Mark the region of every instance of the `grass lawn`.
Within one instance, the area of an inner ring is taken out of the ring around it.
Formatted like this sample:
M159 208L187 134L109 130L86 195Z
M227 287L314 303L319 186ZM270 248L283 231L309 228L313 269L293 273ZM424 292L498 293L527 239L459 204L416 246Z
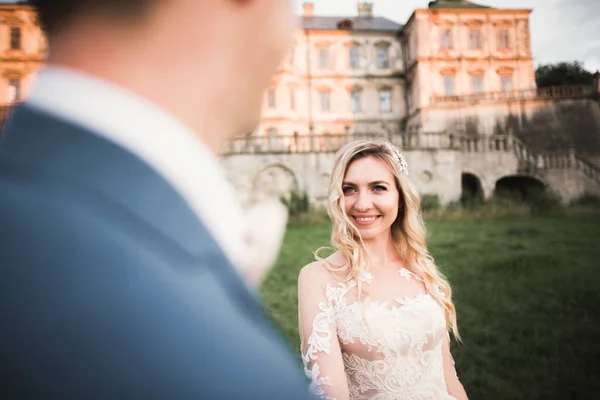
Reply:
M428 222L429 248L442 272L448 277L453 287L463 344L452 347L459 375L471 399L499 400L522 399L597 399L600 392L600 295L600 214L459 222ZM261 289L266 306L294 348L298 352L297 309L297 275L302 266L313 260L312 251L329 241L329 225L288 228L279 261Z

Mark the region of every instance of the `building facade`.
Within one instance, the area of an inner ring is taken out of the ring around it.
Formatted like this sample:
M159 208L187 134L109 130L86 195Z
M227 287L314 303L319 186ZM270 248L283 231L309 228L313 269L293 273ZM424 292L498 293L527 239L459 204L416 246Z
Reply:
M264 97L263 114L260 126L248 136L290 137L302 135L341 135L351 133L374 133L389 136L399 133L444 130L457 115L457 108L448 106L454 97L536 88L529 36L529 10L500 10L478 5L464 0L438 0L430 3L429 8L416 10L404 26L385 18L374 16L372 3L359 1L356 17L314 16L314 3L304 3L293 48L280 67ZM25 4L0 4L0 107L6 109L12 104L26 98L36 73L46 60L47 44L33 9Z
M440 0L431 3L427 10L415 10L403 29L402 38L405 58L408 106L408 130L423 131L436 131L446 128L449 120L456 117L460 107L465 105L477 113L485 112L479 104L453 101L470 97L474 101L495 94L499 100L508 99L513 94L536 88L535 75L530 43L529 16L532 10L498 9L486 7L463 0ZM454 102L454 107L448 108L442 104Z
M272 84L265 94L262 123L253 135L305 135L311 132L315 134L344 134L349 132L372 131L395 133L399 131L399 122L406 113L403 83L403 64L401 44L398 36L402 26L387 19L372 16L372 4L359 3L359 17L326 17L313 15L313 3L304 3L304 13L299 19L299 28L295 36L295 44L290 55L286 58Z
M448 118L455 117L456 111L438 105L459 96L501 92L506 93L536 88L529 33L529 10L500 10L461 0L440 0L431 2L428 8L415 10L405 26L374 15L372 3L358 2L357 17L322 17L313 15L313 3L304 3L304 12L300 19L293 52L283 64L271 87L265 94L263 120L255 135L336 134L368 132L391 135L402 132L436 131L448 128Z
M20 4L0 4L0 106L6 106L22 100L26 97L35 78L36 73L42 66L46 60L47 46L46 39L40 27L35 10L31 6Z

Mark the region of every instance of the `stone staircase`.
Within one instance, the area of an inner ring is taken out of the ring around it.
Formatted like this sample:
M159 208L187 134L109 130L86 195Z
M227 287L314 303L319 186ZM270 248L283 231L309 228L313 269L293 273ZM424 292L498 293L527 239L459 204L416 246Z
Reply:
M460 136L457 142L462 153L513 152L519 163L519 172L539 175L540 172L557 169L579 171L599 184L600 184L600 167L580 156L572 149L566 152L536 152L526 145L520 140L512 135L493 135L487 136L474 137Z
M520 168L523 168L524 172L532 172L556 169L579 171L600 185L600 167L577 155L573 149L566 153L538 153L530 149L518 139L512 137L511 140L513 150L520 164Z

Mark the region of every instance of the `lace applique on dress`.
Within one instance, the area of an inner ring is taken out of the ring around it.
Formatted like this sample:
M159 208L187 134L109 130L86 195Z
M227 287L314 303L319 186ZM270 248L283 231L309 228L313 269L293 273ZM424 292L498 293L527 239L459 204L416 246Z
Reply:
M402 277L408 281L409 281L413 278L422 282L423 281L420 276L419 276L406 268L402 267L399 271L401 277Z
M346 306L346 295L352 288L356 287L356 283L352 281L347 284L343 283L339 283L337 287L327 285L325 295L326 301L319 302L318 306L320 311L315 317L312 324L312 332L308 339L306 352L302 352L302 358L306 375L311 381L311 390L317 395L324 399L331 400L336 400L326 396L323 386L331 386L331 380L329 376L321 376L320 365L316 362L319 356L318 353L330 354L332 334L331 325L335 323L335 315Z
M343 382L348 385L349 398L353 400L371 399L376 400L408 399L413 400L450 400L455 399L448 394L444 378L442 345L447 335L444 310L430 294L424 293L411 297L402 297L381 301L358 300L354 291L357 286L355 281L326 286L323 300L318 303L319 311L312 321L312 329L302 356L307 376L311 379L313 392L323 399L333 399L326 394L334 382ZM339 344L343 363L333 363L328 358L331 353L331 346ZM406 269L399 269L400 276L408 281L421 278ZM340 381L340 375L346 378Z

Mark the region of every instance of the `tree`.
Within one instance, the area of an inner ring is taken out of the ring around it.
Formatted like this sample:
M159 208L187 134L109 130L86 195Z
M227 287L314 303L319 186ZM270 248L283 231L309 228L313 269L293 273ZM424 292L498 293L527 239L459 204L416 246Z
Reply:
M588 71L584 68L582 63L578 61L572 62L561 62L554 64L541 65L537 68L535 74L537 87L561 86L568 85L592 85L594 82L594 74Z

